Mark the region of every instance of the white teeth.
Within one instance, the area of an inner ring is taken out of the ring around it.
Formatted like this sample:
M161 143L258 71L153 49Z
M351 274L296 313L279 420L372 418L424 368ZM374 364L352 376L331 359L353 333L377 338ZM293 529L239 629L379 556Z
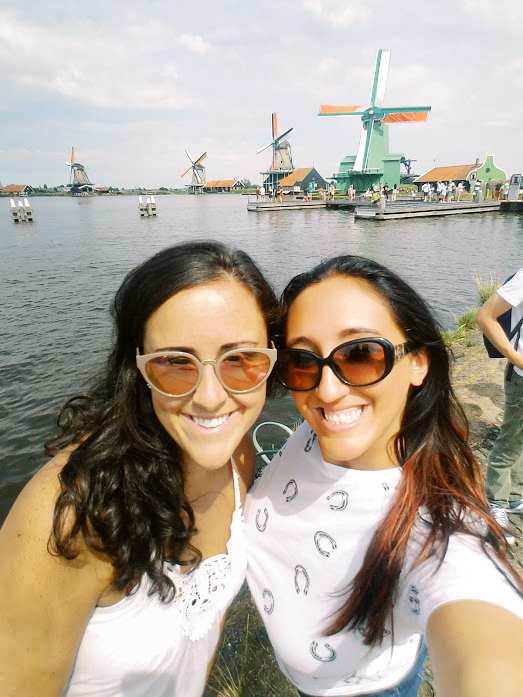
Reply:
M338 412L328 413L324 410L324 417L329 423L337 425L342 424L348 424L353 422L357 420L361 415L363 411L363 408L357 408L359 409L350 410L350 412Z
M223 415L223 416L210 419L206 419L194 416L192 418L195 423L205 428L213 428L222 425L227 419L229 415Z

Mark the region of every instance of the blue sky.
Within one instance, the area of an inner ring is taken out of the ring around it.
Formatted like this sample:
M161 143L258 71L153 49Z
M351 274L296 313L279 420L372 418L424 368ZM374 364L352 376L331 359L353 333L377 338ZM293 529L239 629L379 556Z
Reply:
M420 174L435 165L462 164L494 153L496 164L509 174L523 171L522 123L523 117L523 0L439 0L436 4L410 0L384 3L347 0L154 0L91 0L87 3L47 0L0 0L0 182L53 186L68 183L71 145L94 184L122 187L178 187L190 181L179 177L189 164L183 149L187 148L195 158L205 151L207 179L246 178L260 182L259 172L270 166L270 149L258 155L255 150L269 142L271 112L277 112L280 133L293 126L290 140L295 167L315 166L325 178L337 171L340 158L356 153L361 123L357 118L316 118L320 103L367 105L377 48L393 51L384 103L389 106L431 105L432 111L425 124L397 124L390 127L390 149L417 160L414 170Z

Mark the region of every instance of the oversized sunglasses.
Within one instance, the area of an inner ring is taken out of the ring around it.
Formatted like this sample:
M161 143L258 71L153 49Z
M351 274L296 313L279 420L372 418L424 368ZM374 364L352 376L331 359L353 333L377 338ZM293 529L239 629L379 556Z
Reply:
M414 342L406 342L395 346L385 338L369 338L350 341L335 347L327 358L322 358L311 351L300 349L286 349L278 350L278 357L276 365L276 374L283 386L293 391L307 391L315 389L321 382L323 366L328 365L343 384L354 386L369 386L383 380L392 370L396 362L415 348Z
M138 349L136 359L137 366L149 387L166 396L173 397L187 396L196 390L202 379L204 364L209 363L213 365L217 379L228 392L233 394L246 393L256 389L267 380L275 363L277 352L275 348L242 348L227 351L217 359L206 359L202 361L192 354L179 351L164 351L140 355Z

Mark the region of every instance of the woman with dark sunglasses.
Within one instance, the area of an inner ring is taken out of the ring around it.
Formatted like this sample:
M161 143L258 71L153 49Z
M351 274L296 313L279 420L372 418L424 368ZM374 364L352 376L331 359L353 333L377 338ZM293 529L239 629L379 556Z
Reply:
M440 697L487 697L522 694L523 618L522 582L508 562L505 535L489 514L480 468L467 444L467 422L450 386L448 354L427 304L401 278L375 262L354 255L334 258L293 279L282 294L282 346L275 369L281 382L291 391L304 421L250 490L246 509L249 558L247 579L283 672L299 690L299 695L409 697L418 695L427 644Z
M261 412L276 351L269 347L269 327L276 318L277 302L272 289L248 255L216 242L190 242L165 249L130 272L117 292L113 308L117 336L107 364L88 393L68 401L59 418L60 433L46 444L53 459L33 477L14 505L0 533L0 695L30 697L200 697L218 640L222 617L244 580L246 561L242 508L246 490L253 480L254 452L246 433Z

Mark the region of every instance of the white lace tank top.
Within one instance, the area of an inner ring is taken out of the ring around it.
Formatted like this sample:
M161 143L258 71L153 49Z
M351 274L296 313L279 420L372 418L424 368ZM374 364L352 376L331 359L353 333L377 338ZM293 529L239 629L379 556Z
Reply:
M238 472L233 464L235 501L226 553L216 555L205 560L196 568L186 574L180 573L180 567L165 564L165 572L173 581L176 587L176 596L171 603L162 603L158 595L148 596L150 581L148 577L143 578L136 592L111 606L95 608L84 633L77 655L72 675L63 697L200 697L204 690L207 667L214 654L219 637L220 622L233 599L240 589L246 573L246 551Z

